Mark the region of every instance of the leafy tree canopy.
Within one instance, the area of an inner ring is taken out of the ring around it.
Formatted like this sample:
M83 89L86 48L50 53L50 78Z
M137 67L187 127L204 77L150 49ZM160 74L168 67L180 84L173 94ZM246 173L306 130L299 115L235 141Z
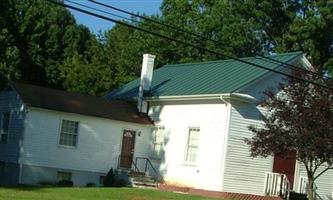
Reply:
M91 78L92 74L81 72L80 77L74 76L73 73L66 73L71 69L64 69L73 66L68 64L68 60L77 55L91 65L97 66L97 64L91 64L95 59L96 55L102 51L103 45L97 39L85 26L77 25L74 18L67 9L47 3L46 1L24 0L20 1L10 0L3 0L0 5L1 12L0 15L0 78L0 84L4 84L7 80L17 80L24 82L82 92L87 92L93 94L101 94L108 90L111 77L106 80L100 77L100 73L107 76L108 72L104 73L100 71L96 75L96 79L102 79L98 82L92 82L86 86L82 85L70 84L68 83L80 80L78 83L87 83ZM97 71L103 69L110 71L103 66L89 70ZM80 68L80 62L75 62L75 68ZM89 67L83 67L82 72ZM80 87L80 90L72 87ZM100 82L104 87L99 85Z
M157 61L156 68L169 63L178 63L214 60L223 58L194 48L188 47L121 26L116 25L107 32L96 35L92 34L85 26L77 24L74 18L67 9L51 4L45 1L27 0L3 0L0 4L0 69L0 86L9 80L14 80L92 94L101 95L139 76L141 67L142 53L149 53L157 55ZM164 0L160 8L161 14L146 17L198 34L218 42L214 42L179 32L153 23L147 20L133 18L134 22L127 22L143 28L226 54L240 57L275 52L304 51L319 72L324 70L333 71L332 45L333 39L333 5L330 1L320 0L313 1L307 0L302 1L294 0L219 1L205 0Z

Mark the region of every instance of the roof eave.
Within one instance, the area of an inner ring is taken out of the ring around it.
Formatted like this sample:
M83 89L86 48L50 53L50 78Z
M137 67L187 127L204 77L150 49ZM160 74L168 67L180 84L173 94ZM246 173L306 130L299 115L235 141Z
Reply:
M147 97L144 99L148 102L154 102L173 101L185 101L204 100L222 100L223 102L227 102L231 100L235 100L245 102L252 102L256 100L253 96L247 94L237 93L224 93L220 94L213 94L193 95L185 95L165 96L151 97Z
M154 124L148 117L146 122L145 120L141 121L129 120L113 118L105 116L90 114L82 113L78 112L74 112L58 109L53 109L45 107L30 105L25 105L29 108L36 109L47 110L52 112L56 112L72 114L76 115L92 117L109 120L116 121L118 121L128 123L139 124L145 126L153 126Z

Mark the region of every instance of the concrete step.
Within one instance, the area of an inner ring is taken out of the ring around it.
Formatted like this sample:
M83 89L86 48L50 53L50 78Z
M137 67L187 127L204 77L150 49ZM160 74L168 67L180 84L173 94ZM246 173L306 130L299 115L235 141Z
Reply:
M131 177L132 181L144 182L155 183L157 182L152 178L150 177Z
M127 174L131 177L142 177L146 176L146 173L142 172L136 172L132 171Z
M133 188L134 187L144 187L157 188L158 184L155 182L138 181L132 181Z
M154 178L146 175L145 173L141 173L135 172L137 173L129 173L128 175L132 184L133 187L143 187L156 188L158 186L158 182L156 182Z

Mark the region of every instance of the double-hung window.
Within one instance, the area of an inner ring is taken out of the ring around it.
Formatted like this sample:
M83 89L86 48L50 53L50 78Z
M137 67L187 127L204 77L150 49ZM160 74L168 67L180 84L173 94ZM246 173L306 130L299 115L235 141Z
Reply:
M195 165L197 160L198 151L199 147L199 140L200 132L200 128L189 128L187 139L187 141L185 153L185 164Z
M66 120L62 120L60 136L59 143L61 145L75 147L77 146L78 134L79 122L75 121Z
M157 126L153 134L153 147L152 158L157 159L161 159L163 155L164 147L164 133L165 128L162 126Z
M9 130L10 116L10 112L4 112L0 114L0 143L7 143L8 139Z
M57 171L57 181L71 181L72 177L72 173L70 172L63 172L59 171L58 173Z

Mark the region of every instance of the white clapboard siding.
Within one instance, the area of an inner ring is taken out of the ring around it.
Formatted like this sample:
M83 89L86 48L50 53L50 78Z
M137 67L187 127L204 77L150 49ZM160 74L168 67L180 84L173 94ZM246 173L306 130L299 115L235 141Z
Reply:
M7 143L0 143L0 160L13 163L18 163L20 151L20 141L22 141L22 135L24 127L24 119L25 115L23 103L21 99L16 91L12 90L13 91L2 91L0 94L0 115L4 112L11 112L10 118L8 139Z
M209 190L221 191L222 182L223 156L225 138L227 127L228 106L221 101L211 102L213 103L192 102L157 104L152 104L150 110L150 115L157 124L165 127L165 154L159 169L165 176L165 180L170 184L197 188ZM188 165L184 163L185 153L189 127L196 127L200 128L199 150L198 154L197 161L194 165Z
M318 189L317 188L317 192L320 196L322 198L325 200L332 199L333 187L333 170L329 170L326 172L318 178L315 182ZM300 163L297 163L297 165L295 177L295 185L294 187L297 192L298 192L302 189L300 183L301 185L301 179L308 179L306 178L307 176L306 171L304 165ZM322 167L318 169L318 172L320 172L325 168L323 167Z
M246 103L232 102L231 114L229 132L226 153L224 176L223 185L223 191L228 192L247 193L251 194L264 195L264 189L266 171L271 173L273 160L271 157L265 158L252 158L250 155L249 146L244 141L244 139L252 137L252 132L247 128L252 124L261 124L260 118L260 112L257 107L253 104Z
M24 135L24 147L22 155L22 164L28 165L85 171L106 173L111 168L117 168L118 160L121 150L123 129L129 129L137 131L135 147L135 156L148 156L152 125L148 126L100 118L81 115L34 108L30 108L26 118L26 127ZM62 119L79 121L79 129L77 147L73 148L59 146L59 140L60 128Z

